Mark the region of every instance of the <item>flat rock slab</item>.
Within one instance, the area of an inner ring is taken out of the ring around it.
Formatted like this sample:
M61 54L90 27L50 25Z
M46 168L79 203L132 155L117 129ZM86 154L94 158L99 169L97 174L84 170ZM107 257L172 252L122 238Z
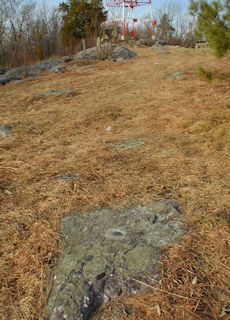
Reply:
M51 90L41 93L34 95L33 97L36 101L36 99L45 98L53 96L60 96L64 95L69 96L75 96L77 93L77 91L72 89L62 89L58 90Z
M183 77L183 73L181 72L176 72L172 74L167 74L167 77L172 79L175 80L181 79Z
M140 139L129 139L131 140L126 140L115 144L111 144L112 147L119 150L126 149L133 149L144 145L144 140Z
M80 179L81 175L78 173L74 173L72 174L60 174L55 177L57 180L67 182L78 180Z
M11 133L12 131L12 127L4 125L0 125L0 137L4 138L8 137Z
M184 232L180 214L176 203L168 201L161 201L149 205L120 211L116 211L109 209L103 209L64 218L62 222L62 233L65 240L65 248L54 273L54 282L47 309L47 319L52 320L86 320L91 319L94 313L104 302L112 300L127 294L135 293L142 288L134 279L143 279L143 277L156 276L156 266L161 254L161 249L180 238Z

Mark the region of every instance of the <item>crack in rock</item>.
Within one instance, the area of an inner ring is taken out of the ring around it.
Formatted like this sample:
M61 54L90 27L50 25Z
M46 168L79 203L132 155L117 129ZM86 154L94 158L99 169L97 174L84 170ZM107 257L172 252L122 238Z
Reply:
M184 227L178 206L175 202L167 201L161 201L144 206L118 211L103 209L87 213L64 218L62 222L62 234L66 244L54 273L53 288L51 292L47 308L47 320L89 320L103 303L125 295L135 293L141 290L141 285L135 282L132 278L156 277L156 266L161 254L161 249L179 239L184 234Z

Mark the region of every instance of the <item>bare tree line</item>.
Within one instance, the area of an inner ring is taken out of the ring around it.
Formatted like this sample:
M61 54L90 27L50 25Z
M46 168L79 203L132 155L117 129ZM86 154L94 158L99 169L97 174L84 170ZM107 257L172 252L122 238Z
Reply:
M189 14L182 5L180 1L174 0L169 0L161 7L157 13L157 17L158 25L160 24L164 15L167 16L174 30L171 35L171 37L167 40L172 43L180 45L190 46L194 45L195 39L195 22L193 18Z
M63 53L63 49L61 41L60 31L61 25L61 18L57 8L52 8L44 5L39 7L36 2L24 0L0 0L0 66L7 66L11 67L42 59L54 55Z

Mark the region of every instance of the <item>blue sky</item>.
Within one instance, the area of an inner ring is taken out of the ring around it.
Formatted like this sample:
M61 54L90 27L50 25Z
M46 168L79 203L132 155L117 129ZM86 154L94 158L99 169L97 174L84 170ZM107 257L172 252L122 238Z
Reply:
M153 8L157 8L161 7L165 4L170 3L170 0L152 0L153 6ZM185 9L187 9L189 2L189 0L172 0L172 2L174 2L178 4Z
M159 8L165 4L166 3L170 2L170 0L152 0L153 2L153 9L155 9ZM190 0L172 0L172 1L177 3L185 9L187 8L189 1ZM50 0L48 1L44 1L47 4L53 5L58 4L63 1L61 0ZM38 2L42 3L43 1L44 0L38 0Z

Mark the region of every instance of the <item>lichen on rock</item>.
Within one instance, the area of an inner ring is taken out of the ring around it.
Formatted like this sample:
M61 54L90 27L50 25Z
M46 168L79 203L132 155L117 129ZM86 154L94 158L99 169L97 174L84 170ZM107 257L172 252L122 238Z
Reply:
M54 273L54 282L47 309L48 319L53 320L61 319L72 320L88 320L103 303L125 295L137 292L142 287L134 279L151 276L161 255L161 249L180 238L184 232L183 224L176 203L168 201L160 201L155 203L130 209L125 209L121 211L116 211L109 209L102 209L92 212L75 215L64 218L62 222L62 232L66 246Z

